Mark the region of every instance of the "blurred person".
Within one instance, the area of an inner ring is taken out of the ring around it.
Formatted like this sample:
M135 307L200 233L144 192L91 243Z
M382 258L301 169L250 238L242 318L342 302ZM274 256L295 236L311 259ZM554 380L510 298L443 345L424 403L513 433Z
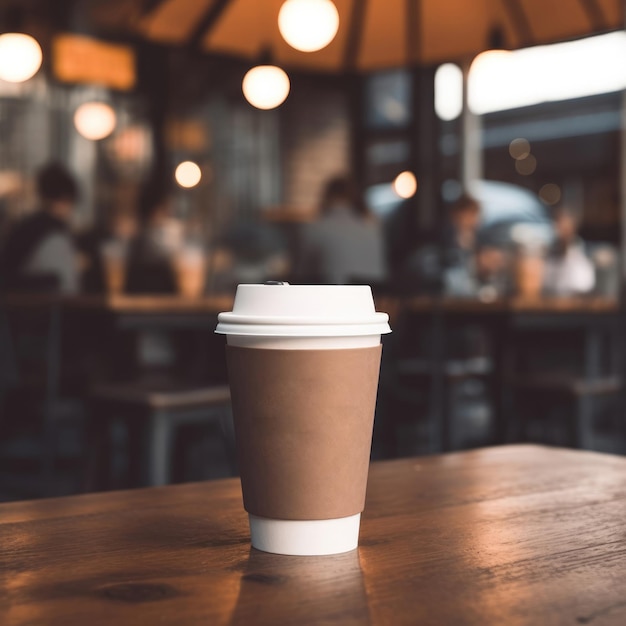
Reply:
M620 288L620 271L619 252L613 245L606 243L601 243L595 245L590 255L594 265L595 275L595 287L594 292L599 295L615 299L618 299Z
M477 250L475 259L477 287L477 294L479 298L484 301L490 301L508 295L510 290L509 279L509 260L505 251L501 248L495 245L488 243L481 243Z
M183 246L183 228L181 223L173 214L171 190L154 181L145 185L139 198L140 225L139 232L129 247L127 263L127 291L131 293L176 293L177 287L174 265L175 255Z
M305 278L314 278L324 283L335 284L345 284L356 280L366 282L383 282L387 276L383 235L380 223L370 214L361 199L352 181L345 177L335 177L327 183L321 204L321 215L317 221L306 225L303 230L296 265L296 275Z
M468 297L476 295L478 288L477 263L478 239L478 230L480 222L480 207L477 201L467 194L463 194L450 208L449 215L449 226L444 234L443 249L443 275L444 291L449 295Z
M124 285L124 269L129 249L138 232L138 222L135 214L127 211L112 211L107 217L105 222L81 234L77 239L77 246L81 254L82 270L81 283L83 291L94 293L108 292L122 292Z
M449 296L465 298L477 298L484 301L492 301L507 294L506 273L507 259L504 251L479 234L481 211L480 203L469 194L463 194L449 207L449 220L448 227L444 234L441 269L442 269L444 293ZM489 355L491 351L490 338L484 327L468 323L460 327L449 329L447 339L446 367L448 371L473 375L485 373L491 366Z
M450 227L447 234L448 244L451 248L466 254L472 254L475 249L478 238L478 229L480 222L480 206L477 200L466 194L462 194L454 203L450 208Z
M286 242L280 231L271 224L255 220L242 220L230 226L223 237L213 255L212 270L215 287L219 290L230 290L240 283L259 283L269 280L283 280L288 278L289 263Z
M79 286L79 272L77 251L73 241L69 226L78 196L78 187L74 178L64 166L58 163L50 163L39 170L36 179L36 187L39 204L37 210L17 223L7 236L0 258L0 278L4 289L69 293L77 293Z
M575 295L588 293L593 290L595 283L595 274L593 265L586 252L584 243L578 234L579 221L575 213L565 205L560 205L553 210L552 217L555 236L555 240L547 256L544 273L544 286L546 293L554 295Z

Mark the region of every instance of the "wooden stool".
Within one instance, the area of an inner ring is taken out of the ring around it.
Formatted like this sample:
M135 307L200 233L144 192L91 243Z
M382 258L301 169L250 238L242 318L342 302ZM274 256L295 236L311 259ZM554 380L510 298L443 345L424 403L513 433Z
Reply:
M109 486L111 453L111 427L114 421L123 419L130 437L130 453L131 481L143 485L164 485L170 483L175 430L183 425L202 423L218 423L230 465L234 467L230 426L230 391L227 385L200 388L168 389L162 386L158 389L142 384L102 385L91 392L91 436L93 456L90 460L89 488L105 488Z

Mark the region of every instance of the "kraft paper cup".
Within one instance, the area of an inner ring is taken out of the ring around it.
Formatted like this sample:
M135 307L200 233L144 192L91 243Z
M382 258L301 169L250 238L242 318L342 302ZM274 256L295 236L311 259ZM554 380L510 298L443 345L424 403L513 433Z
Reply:
M248 510L253 547L268 552L292 555L324 555L346 552L357 548L361 512L363 507L380 359L380 336L390 331L387 314L375 312L371 289L366 286L303 286L280 284L276 285L239 285L232 312L220 314L216 332L226 334L230 378L245 505ZM328 414L333 405L342 405L346 399L352 408ZM334 515L346 507L351 511L349 515ZM309 488L296 490L289 480ZM266 417L277 422L264 428ZM298 433L300 429L311 430L304 437Z
M100 250L104 275L104 280L107 293L114 295L120 295L124 290L126 279L127 252L126 247L123 243L115 241L109 241L102 245Z
M174 266L178 289L180 295L186 298L195 299L199 298L204 292L206 279L206 266L205 257L201 249L190 247L181 251L176 257L174 261Z
M534 299L538 298L542 295L545 269L545 260L540 256L526 255L522 255L517 259L516 266L516 274L517 292L519 296Z

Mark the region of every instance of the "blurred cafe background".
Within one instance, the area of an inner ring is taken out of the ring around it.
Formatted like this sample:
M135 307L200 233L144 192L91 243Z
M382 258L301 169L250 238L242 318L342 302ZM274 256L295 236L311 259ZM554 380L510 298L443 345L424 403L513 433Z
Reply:
M626 453L625 387L626 313L622 300L626 209L626 14L621 0L59 0L0 0L0 501L237 475L223 339L213 334L218 312L230 309L237 283L370 284L379 310L389 312L394 333L385 338L372 456L381 459L523 441Z

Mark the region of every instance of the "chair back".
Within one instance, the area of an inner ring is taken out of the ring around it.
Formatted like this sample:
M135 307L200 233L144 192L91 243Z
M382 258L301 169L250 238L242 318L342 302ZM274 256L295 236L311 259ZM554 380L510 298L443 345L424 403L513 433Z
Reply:
M7 314L4 307L0 306L0 407L2 407L3 398L9 388L15 385L17 381L17 368L15 360L14 350Z
M19 392L26 395L29 400L42 400L47 404L55 398L58 392L61 353L60 329L60 307L53 303L40 303L15 304L4 302L0 307L0 399L10 392Z

